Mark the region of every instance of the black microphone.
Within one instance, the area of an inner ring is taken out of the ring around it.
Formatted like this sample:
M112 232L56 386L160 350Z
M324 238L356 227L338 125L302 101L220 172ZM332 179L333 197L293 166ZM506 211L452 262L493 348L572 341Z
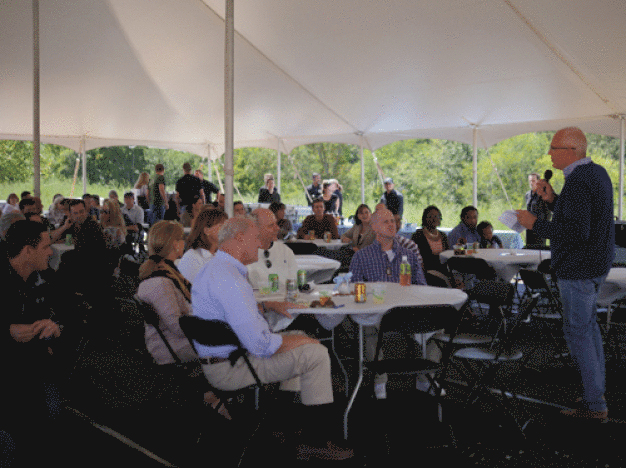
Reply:
M544 172L544 179L547 181L545 182L549 182L553 174L552 170L549 169Z

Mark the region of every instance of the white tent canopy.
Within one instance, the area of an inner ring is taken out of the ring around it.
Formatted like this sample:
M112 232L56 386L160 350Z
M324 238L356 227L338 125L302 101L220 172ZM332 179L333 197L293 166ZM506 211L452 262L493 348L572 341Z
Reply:
M577 125L589 132L619 136L621 123L615 116L626 114L626 9L621 1L555 0L548 2L532 0L394 0L322 0L303 2L288 0L236 0L234 147L259 146L288 151L300 145L320 141L359 144L362 133L365 147L374 150L393 141L411 138L440 138L472 143L474 128L478 128L480 145L487 146L517 134ZM41 79L41 142L62 144L75 150L115 145L143 145L178 149L216 158L224 148L224 0L45 0L40 7ZM32 0L2 0L0 20L0 139L32 139Z

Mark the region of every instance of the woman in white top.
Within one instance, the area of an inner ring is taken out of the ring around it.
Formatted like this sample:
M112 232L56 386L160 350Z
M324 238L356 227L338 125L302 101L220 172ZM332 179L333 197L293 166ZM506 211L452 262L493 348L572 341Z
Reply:
M361 204L357 209L354 219L354 226L347 231L341 238L342 242L350 242L350 246L354 252L355 252L371 244L376 239L376 235L373 230L371 224L371 211L367 204Z
M19 212L19 200L18 196L14 193L11 193L8 197L6 201L6 203L2 211L3 216L4 215L9 213L18 212Z
M178 264L178 268L181 273L192 284L196 276L205 263L211 259L217 249L217 236L219 229L228 218L226 213L212 207L207 208L200 212L196 219L193 227L187 239L186 246L187 250Z

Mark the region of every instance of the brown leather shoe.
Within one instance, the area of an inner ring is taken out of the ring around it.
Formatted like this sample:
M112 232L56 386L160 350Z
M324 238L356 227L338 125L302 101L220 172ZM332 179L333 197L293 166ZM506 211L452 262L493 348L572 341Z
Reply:
M312 459L339 461L346 460L354 457L354 452L352 449L340 447L328 441L325 447L319 447L306 444L302 444L297 447L297 460L307 460Z
M586 409L569 409L565 410L561 410L560 413L563 415L575 418L593 420L604 420L608 419L608 409L603 411L593 411Z

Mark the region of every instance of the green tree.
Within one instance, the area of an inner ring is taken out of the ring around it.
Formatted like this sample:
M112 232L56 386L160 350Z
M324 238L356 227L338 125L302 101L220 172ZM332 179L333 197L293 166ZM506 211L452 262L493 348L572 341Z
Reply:
M33 174L33 146L31 142L8 140L0 140L0 182L22 182L31 179Z

